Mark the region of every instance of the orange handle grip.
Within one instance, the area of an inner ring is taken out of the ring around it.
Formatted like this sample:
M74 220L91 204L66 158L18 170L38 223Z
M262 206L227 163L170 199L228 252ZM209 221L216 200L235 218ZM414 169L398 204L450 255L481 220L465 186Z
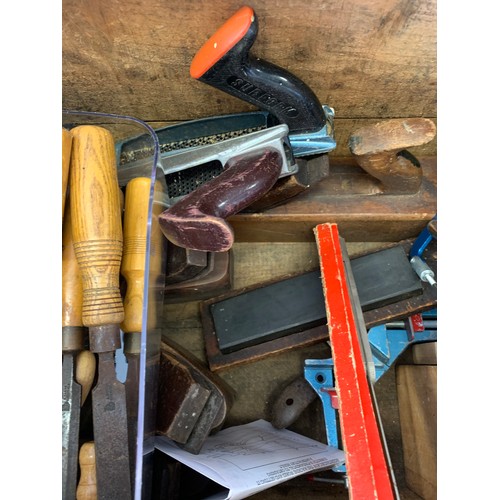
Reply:
M120 328L126 333L142 331L142 318L144 295L144 284L146 253L148 212L151 186L151 179L144 177L139 177L130 181L126 187L123 229L124 242L121 272L127 283L127 288L124 300L125 317Z
M89 125L83 125L72 129L73 141L71 160L70 182L74 248L82 277L83 293L82 317L84 326L93 327L122 323L124 316L124 312L119 286L119 275L121 262L123 239L121 221L120 198L113 136L106 128Z
M72 136L70 131L62 127L62 215L64 218L65 210L65 204L67 193L67 189L69 176L70 162L71 156Z
M94 442L86 442L81 447L79 455L80 468L81 472L80 479L76 493L76 500L97 500L97 488L96 473L95 450Z
M198 79L219 60L245 36L254 20L254 12L252 8L248 6L243 6L224 23L205 43L197 53L191 64L190 71L191 77Z

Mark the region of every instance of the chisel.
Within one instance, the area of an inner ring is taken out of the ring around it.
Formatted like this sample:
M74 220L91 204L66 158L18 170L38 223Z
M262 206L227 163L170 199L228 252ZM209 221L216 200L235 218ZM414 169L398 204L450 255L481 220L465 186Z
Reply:
M82 276L83 292L82 321L89 329L90 350L98 356L97 370L98 374L97 384L92 391L92 405L98 499L131 499L131 492L125 387L117 380L115 368L115 350L121 347L120 325L124 318L124 311L119 285L119 274L121 262L123 238L121 222L120 197L116 164L114 138L106 128L90 125L82 125L72 129L73 141L70 178L71 202L74 248Z
M74 500L77 480L81 397L82 389L75 379L75 356L86 347L86 331L82 322L82 298L83 294L82 283L79 268L73 248L71 216L71 199L66 203L63 228L62 271L62 352L63 356L62 371L62 496L63 500Z
M151 185L151 179L146 177L139 177L130 181L126 186L123 226L123 234L124 240L121 273L127 284L124 300L124 320L121 325L124 336L124 352L128 365L125 386L127 397L127 406L129 437L129 448L132 479L135 475L138 407L139 375L144 294L147 235L148 213Z

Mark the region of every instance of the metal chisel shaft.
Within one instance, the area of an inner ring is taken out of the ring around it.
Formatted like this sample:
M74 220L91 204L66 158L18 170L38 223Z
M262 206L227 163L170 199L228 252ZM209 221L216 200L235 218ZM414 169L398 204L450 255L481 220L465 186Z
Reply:
M113 135L106 128L88 125L83 125L72 129L73 141L71 179L73 234L75 252L82 276L83 290L82 320L89 329L90 350L98 355L98 381L92 392L92 404L98 499L131 499L125 386L117 380L115 368L115 351L121 346L120 325L124 318L124 312L119 286L119 272L121 263L123 238L121 225L120 192L117 175Z

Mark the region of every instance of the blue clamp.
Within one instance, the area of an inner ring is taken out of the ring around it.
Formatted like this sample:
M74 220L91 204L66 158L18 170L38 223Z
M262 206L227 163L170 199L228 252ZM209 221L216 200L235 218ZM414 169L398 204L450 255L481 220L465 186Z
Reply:
M434 237L429 230L428 225L422 231L416 239L413 244L411 248L409 254L410 259L414 256L420 257L428 245ZM437 214L431 219L433 220L437 220Z

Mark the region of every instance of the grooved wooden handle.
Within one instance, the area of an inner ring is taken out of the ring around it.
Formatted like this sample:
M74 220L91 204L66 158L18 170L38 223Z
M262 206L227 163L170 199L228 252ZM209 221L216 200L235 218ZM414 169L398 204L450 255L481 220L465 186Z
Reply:
M77 354L76 362L75 379L82 386L81 403L82 407L91 389L95 377L96 367L96 362L95 355L90 351L84 350Z
M80 468L81 472L80 479L76 493L76 500L97 500L96 464L95 463L95 451L94 442L86 442L81 447L79 455Z
M69 176L70 162L71 156L72 136L70 131L62 127L62 217L64 217L65 211L65 204L67 193L67 189Z
M83 288L79 266L74 251L73 244L71 214L71 200L69 199L65 209L65 214L63 219L62 252L62 327L73 326L83 326L82 315Z
M74 247L82 276L83 290L83 304L82 309L83 325L90 327L122 323L124 315L123 306L119 286L119 275L121 262L123 237L122 233L119 188L117 174L113 135L107 129L97 126L83 125L72 129L73 143L71 159L70 186L72 199L71 207Z
M146 253L148 212L151 186L151 179L144 177L139 177L130 181L126 187L123 229L124 245L121 272L127 283L127 288L124 301L125 318L121 325L121 329L126 333L138 332L142 331L142 314L144 295L144 284Z

